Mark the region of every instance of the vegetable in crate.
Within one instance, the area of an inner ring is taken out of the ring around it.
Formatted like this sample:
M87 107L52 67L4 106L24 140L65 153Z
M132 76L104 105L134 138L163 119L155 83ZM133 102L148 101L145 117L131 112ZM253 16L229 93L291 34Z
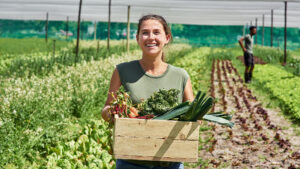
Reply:
M143 115L147 115L151 114L157 116L165 113L174 107L178 104L178 96L180 91L176 89L171 89L167 90L163 89L158 90L160 91L155 92L146 100L139 105L139 106L141 109L140 114Z
M206 93L199 91L196 96L196 97L192 103L186 102L182 103L168 111L168 112L153 119L165 120L169 120L174 118L179 117L179 121L196 121L202 119L203 116L209 111L213 104L213 100L212 97L208 96L206 96Z
M207 114L203 116L203 120L208 121L222 125L227 126L231 128L234 126L234 123L229 120L231 120L231 116L227 114L223 114L219 112L220 113L213 113Z
M139 116L138 111L135 107L132 106L132 102L129 96L125 91L121 90L120 90L115 93L112 93L113 100L112 101L110 104L111 108L110 107L110 112L113 114L117 114L118 116L122 118L122 117L135 118Z
M211 108L213 104L213 98L209 96L206 96L206 93L204 92L199 91L196 96L196 97L192 103L191 104L187 112L181 116L179 120L182 121L194 121L201 120L206 113L208 113Z

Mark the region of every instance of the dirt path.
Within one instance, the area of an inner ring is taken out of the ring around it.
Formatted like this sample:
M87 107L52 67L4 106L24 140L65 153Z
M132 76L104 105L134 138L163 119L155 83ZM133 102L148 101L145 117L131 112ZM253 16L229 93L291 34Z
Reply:
M265 108L260 104L252 94L251 90L247 88L237 71L233 66L231 61L215 61L213 65L212 73L211 77L212 81L211 95L219 100L213 109L216 111L224 111L233 115L232 121L236 124L232 129L218 125L211 124L213 127L213 132L201 133L203 140L213 134L210 147L207 147L210 151L200 151L200 157L209 161L209 168L217 168L215 167L225 168L300 168L300 137L295 135L290 123L276 112Z

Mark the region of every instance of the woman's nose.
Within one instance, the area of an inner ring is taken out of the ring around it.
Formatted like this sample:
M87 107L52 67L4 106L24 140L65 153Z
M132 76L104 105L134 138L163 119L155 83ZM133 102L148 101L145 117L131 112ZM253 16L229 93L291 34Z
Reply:
M154 33L150 32L149 37L149 39L154 39L155 35L154 37Z

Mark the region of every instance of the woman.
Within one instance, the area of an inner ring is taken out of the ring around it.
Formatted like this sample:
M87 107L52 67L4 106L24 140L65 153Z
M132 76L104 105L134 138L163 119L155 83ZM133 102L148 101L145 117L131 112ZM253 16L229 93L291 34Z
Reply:
M191 81L186 71L180 68L167 64L164 60L163 48L172 40L172 34L164 18L157 15L145 15L139 21L136 39L142 51L142 59L119 64L114 71L111 79L108 97L102 112L102 118L108 122L112 115L109 112L109 104L112 100L111 92L115 92L120 88L121 84L129 94L133 102L134 103L138 103L150 97L152 94L160 89L169 89L174 88L181 91L178 98L179 102L186 101L193 101L194 98L192 88ZM117 160L116 165L116 169L125 169L160 168L183 169L183 163L148 161L126 160Z

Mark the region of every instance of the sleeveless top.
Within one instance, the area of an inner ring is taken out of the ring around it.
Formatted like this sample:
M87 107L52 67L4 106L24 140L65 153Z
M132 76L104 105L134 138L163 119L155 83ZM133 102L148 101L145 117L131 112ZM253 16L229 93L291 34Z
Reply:
M140 102L149 98L152 94L160 89L164 89L168 90L174 88L180 91L178 98L178 102L181 103L182 101L185 86L189 76L187 72L184 69L173 66L169 64L166 70L162 75L156 76L151 75L145 72L142 68L138 60L134 60L134 61L122 63L116 67L120 76L121 83L124 88L129 94L134 104L140 103Z
M162 75L156 76L151 75L145 72L141 66L138 60L133 60L135 61L125 62L120 64L116 66L120 77L121 83L124 88L126 92L128 92L134 104L137 104L150 97L152 94L160 89L165 89L167 90L173 88L178 89L180 92L178 98L178 103L182 103L184 90L187 81L189 77L188 73L184 69L173 66L169 64L166 70ZM144 165L149 166L162 166L166 167L171 165L172 162L148 161L132 160L125 160L132 163Z

